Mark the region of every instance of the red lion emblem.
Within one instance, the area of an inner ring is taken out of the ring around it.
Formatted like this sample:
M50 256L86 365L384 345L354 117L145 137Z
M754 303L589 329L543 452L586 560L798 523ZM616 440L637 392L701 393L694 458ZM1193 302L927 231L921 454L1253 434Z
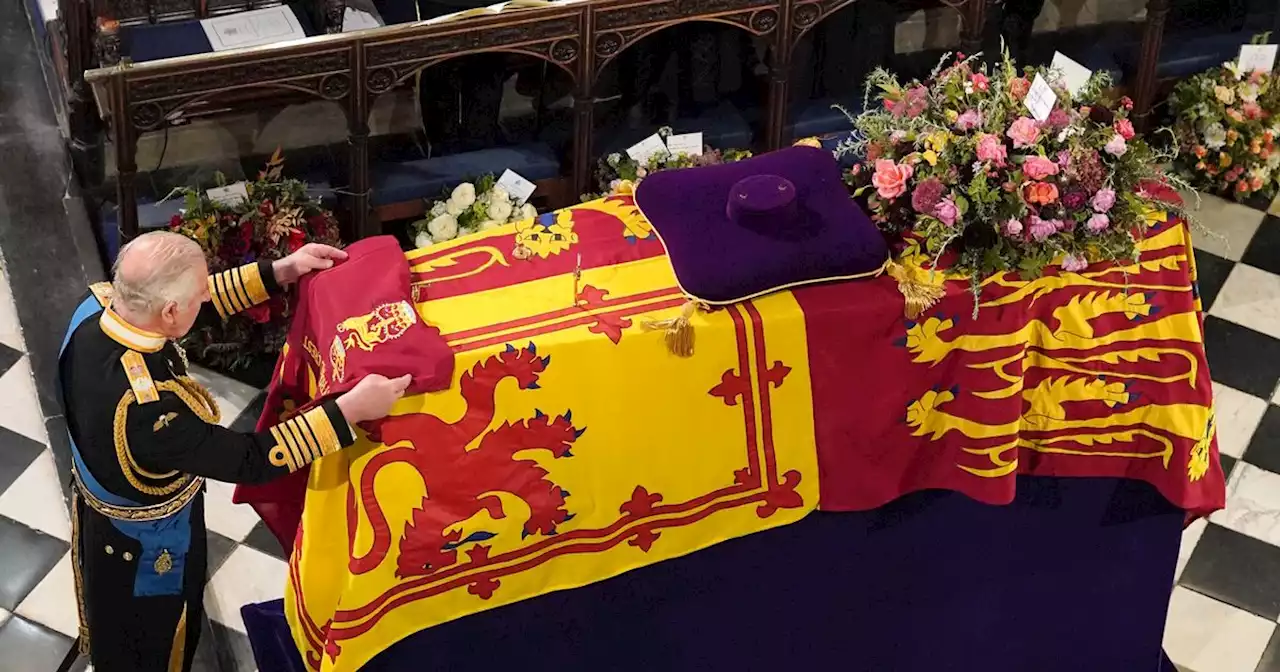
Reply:
M355 575L371 571L384 561L392 541L390 529L374 493L373 485L379 471L388 464L410 463L423 479L427 493L407 524L400 542L396 575L400 578L427 575L456 563L459 546L493 537L493 533L475 532L463 539L459 530L445 530L485 509L495 519L506 517L499 499L491 493L498 490L519 496L533 511L523 528L523 535L556 534L556 526L574 517L565 508L568 493L546 478L548 472L529 459L514 459L517 452L533 449L545 450L556 458L572 457L571 446L586 430L573 427L571 411L553 418L538 411L533 418L514 423L505 422L483 436L475 449L466 448L492 424L495 409L494 392L500 381L512 377L522 390L538 389L537 379L550 363L550 356L538 358L534 343L518 351L508 344L506 352L490 357L462 376L459 387L468 407L463 417L453 425L427 413L391 417L378 424L370 438L386 444L409 442L411 446L388 449L374 456L361 474L358 498L354 484L348 491L349 570ZM354 546L358 509L362 505L375 533L370 552L357 557Z

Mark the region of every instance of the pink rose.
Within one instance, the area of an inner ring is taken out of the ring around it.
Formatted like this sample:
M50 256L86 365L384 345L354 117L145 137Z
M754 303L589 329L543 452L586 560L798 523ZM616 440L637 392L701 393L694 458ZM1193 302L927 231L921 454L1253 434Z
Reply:
M1028 117L1021 117L1014 121L1007 132L1007 136L1012 139L1015 148L1022 148L1034 145L1039 136L1039 129L1035 121Z
M1108 188L1102 188L1094 196L1091 201L1092 208L1098 213L1108 213L1114 205L1116 197L1116 192Z
M980 112L974 109L969 109L959 115L955 123L955 127L959 130L965 131L974 129L982 124L982 117Z
M1088 266L1088 261L1079 255L1066 255L1063 260L1062 267L1064 271L1073 272L1077 272L1085 270Z
M986 92L989 87L989 81L986 75L981 73L975 73L969 78L975 90L982 92Z
M1005 146L1000 138L991 134L983 134L980 138L977 147L977 156L979 160L989 162L997 166L1004 166L1007 155L1007 151Z
M914 118L919 116L924 112L928 105L927 90L924 86L917 86L907 91L905 99L906 107L904 113L909 118Z
M1091 233L1098 233L1106 229L1109 225L1109 219L1107 215L1099 213L1096 213L1086 222L1085 227Z
M1021 234L1023 230L1023 223L1013 217L1005 222L1002 228L1005 235L1009 237L1015 237Z
M1255 102L1247 102L1242 105L1242 110L1246 118L1252 120L1260 119L1263 115L1263 111L1260 105Z
M1024 174L1029 178L1035 180L1041 180L1059 173L1059 167L1055 162L1043 157L1034 155L1028 157L1025 161L1023 165Z
M914 169L906 163L897 164L887 159L880 159L875 162L875 171L872 182L881 198L889 200L895 199L906 191L906 183L911 177Z
M1117 133L1111 139L1104 147L1104 151L1114 156L1119 157L1124 155L1127 151L1127 147L1126 142L1123 136Z
M1135 135L1135 131L1133 125L1129 119L1117 119L1114 124L1115 131L1125 139L1126 141L1132 139Z
M1028 221L1030 234L1035 241L1041 242L1056 233L1058 228L1053 220L1045 220L1033 214L1029 216Z
M944 198L935 206L934 215L941 221L948 226L953 226L960 214L956 204L951 198Z

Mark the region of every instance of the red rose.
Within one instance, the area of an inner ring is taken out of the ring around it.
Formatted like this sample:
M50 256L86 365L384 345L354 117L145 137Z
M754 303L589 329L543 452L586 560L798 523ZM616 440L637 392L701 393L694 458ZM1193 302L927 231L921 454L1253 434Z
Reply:
M1114 130L1127 141L1133 139L1135 132L1133 125L1129 119L1117 119L1114 124Z
M178 214L174 214L171 218L167 226L172 230L176 230L180 228L183 222L182 216Z
M268 198L259 205L259 212L265 217L269 218L274 214L275 210L272 203Z
M270 321L271 317L271 312L269 304L264 303L245 310L243 314L256 323L266 323Z

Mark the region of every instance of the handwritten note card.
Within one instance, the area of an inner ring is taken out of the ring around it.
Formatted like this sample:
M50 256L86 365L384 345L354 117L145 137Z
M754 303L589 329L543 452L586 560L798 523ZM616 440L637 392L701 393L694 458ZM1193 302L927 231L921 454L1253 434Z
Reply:
M1086 85L1093 74L1091 70L1059 52L1055 52L1050 69L1061 73L1067 88L1072 97L1077 96Z
M1246 72L1270 72L1274 67L1277 56L1277 45L1243 45L1241 49L1238 61L1239 68Z
M508 169L501 175L496 184L506 190L516 202L518 204L523 204L533 194L536 189L536 185L513 171Z
M1024 101L1026 107L1037 121L1045 121L1052 111L1057 101L1056 95L1043 77L1038 73L1034 79Z
M217 203L228 206L233 206L248 200L248 194L245 182L238 182L222 187L212 188L206 191L207 197Z
M669 153L667 147L660 136L655 133L629 148L627 151L628 156L638 163L644 164L651 158L656 155Z
M703 134L699 132L669 136L667 140L667 148L673 155L700 156L703 152Z

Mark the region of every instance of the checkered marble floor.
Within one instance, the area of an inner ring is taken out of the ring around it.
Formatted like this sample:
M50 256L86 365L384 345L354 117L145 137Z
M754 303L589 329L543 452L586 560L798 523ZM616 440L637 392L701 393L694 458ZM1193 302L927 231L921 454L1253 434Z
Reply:
M70 527L67 502L49 441L65 443L65 424L61 416L46 417L37 399L36 388L6 274L0 271L0 670L7 672L52 672L64 657L78 631L78 615L70 557ZM205 601L209 621L205 624L194 670L202 672L251 672L256 669L239 612L240 605L281 597L286 576L285 553L249 507L231 504L232 485L209 482L206 504L210 574ZM194 374L217 396L226 425L250 431L261 408L260 391L216 374L200 371ZM82 658L72 670L91 669Z
M1170 657L1185 672L1280 672L1280 442L1280 200L1267 210L1204 196L1200 219L1224 237L1198 239L1197 260L1206 316L1206 345L1214 383L1222 459L1229 478L1227 508L1189 527L1184 534L1164 643ZM50 672L67 652L78 628L69 551L70 531L65 496L52 451L65 449L65 423L42 411L6 274L0 272L0 669L9 672ZM209 613L196 670L251 671L255 668L238 610L242 604L281 597L286 574L285 555L250 508L231 504L231 485L210 482L206 501L211 573L205 600ZM220 401L226 426L249 431L262 407L262 392L211 372L195 372Z

